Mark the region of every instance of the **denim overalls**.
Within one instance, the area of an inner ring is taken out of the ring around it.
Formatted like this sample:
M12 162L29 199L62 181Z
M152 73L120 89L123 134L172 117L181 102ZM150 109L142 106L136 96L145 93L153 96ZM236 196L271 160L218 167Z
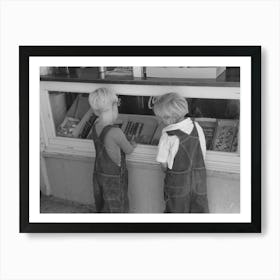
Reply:
M172 169L167 169L165 178L164 187L165 213L209 213L207 194L206 175L205 165L202 153L197 130L195 123L191 134L187 134L179 130L168 131L167 134L170 136L175 135L179 138L180 142L178 151L175 157Z
M96 154L93 177L93 183L95 203L97 212L108 213L123 213L128 212L129 208L128 193L128 174L126 166L125 154L121 149L121 166L118 166L109 156L104 145L104 140L109 130L115 126L111 125L104 127L99 137L96 132L95 125L93 125L92 134L93 141L95 146Z

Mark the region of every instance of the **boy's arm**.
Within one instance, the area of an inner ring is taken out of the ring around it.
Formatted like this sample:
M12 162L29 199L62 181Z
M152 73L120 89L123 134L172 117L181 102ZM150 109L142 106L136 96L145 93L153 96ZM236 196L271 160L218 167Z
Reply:
M131 143L128 141L125 135L121 129L119 128L114 128L114 132L113 137L116 143L125 154L131 154L135 148L136 147L136 143L135 142Z

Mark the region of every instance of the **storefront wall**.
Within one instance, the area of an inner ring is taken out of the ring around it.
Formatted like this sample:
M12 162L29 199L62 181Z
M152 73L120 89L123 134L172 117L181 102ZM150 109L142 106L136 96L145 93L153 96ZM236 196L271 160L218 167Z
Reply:
M52 155L44 154L43 160L45 160L46 165L46 170L50 192L50 194L56 197L85 204L94 204L92 180L92 174L94 158L72 156L60 154L56 155ZM162 213L164 208L163 193L163 181L164 175L159 166L145 163L139 163L128 162L129 182L130 211L137 213ZM209 207L211 213L238 213L240 210L240 175L232 173L213 171L208 171L207 180ZM47 188L44 181L41 181L41 191L45 193Z

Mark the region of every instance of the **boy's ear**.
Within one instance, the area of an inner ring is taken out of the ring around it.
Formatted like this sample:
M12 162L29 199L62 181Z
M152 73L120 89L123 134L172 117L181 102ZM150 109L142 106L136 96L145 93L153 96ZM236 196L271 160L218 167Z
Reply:
M148 106L149 109L154 109L154 104L157 102L158 98L159 97L154 96L151 96L149 97Z

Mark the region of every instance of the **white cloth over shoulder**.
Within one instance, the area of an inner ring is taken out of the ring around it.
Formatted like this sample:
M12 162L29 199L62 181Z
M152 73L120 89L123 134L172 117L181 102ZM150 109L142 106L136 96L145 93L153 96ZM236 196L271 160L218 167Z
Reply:
M176 135L169 136L166 131L179 130L190 135L194 127L194 123L195 123L197 130L200 144L204 160L206 156L206 142L205 138L204 133L200 125L196 122L193 122L189 117L180 122L175 124L169 125L162 130L162 134L159 143L158 148L158 152L157 156L156 161L162 163L167 163L168 168L172 170L174 160L179 148L179 139Z

